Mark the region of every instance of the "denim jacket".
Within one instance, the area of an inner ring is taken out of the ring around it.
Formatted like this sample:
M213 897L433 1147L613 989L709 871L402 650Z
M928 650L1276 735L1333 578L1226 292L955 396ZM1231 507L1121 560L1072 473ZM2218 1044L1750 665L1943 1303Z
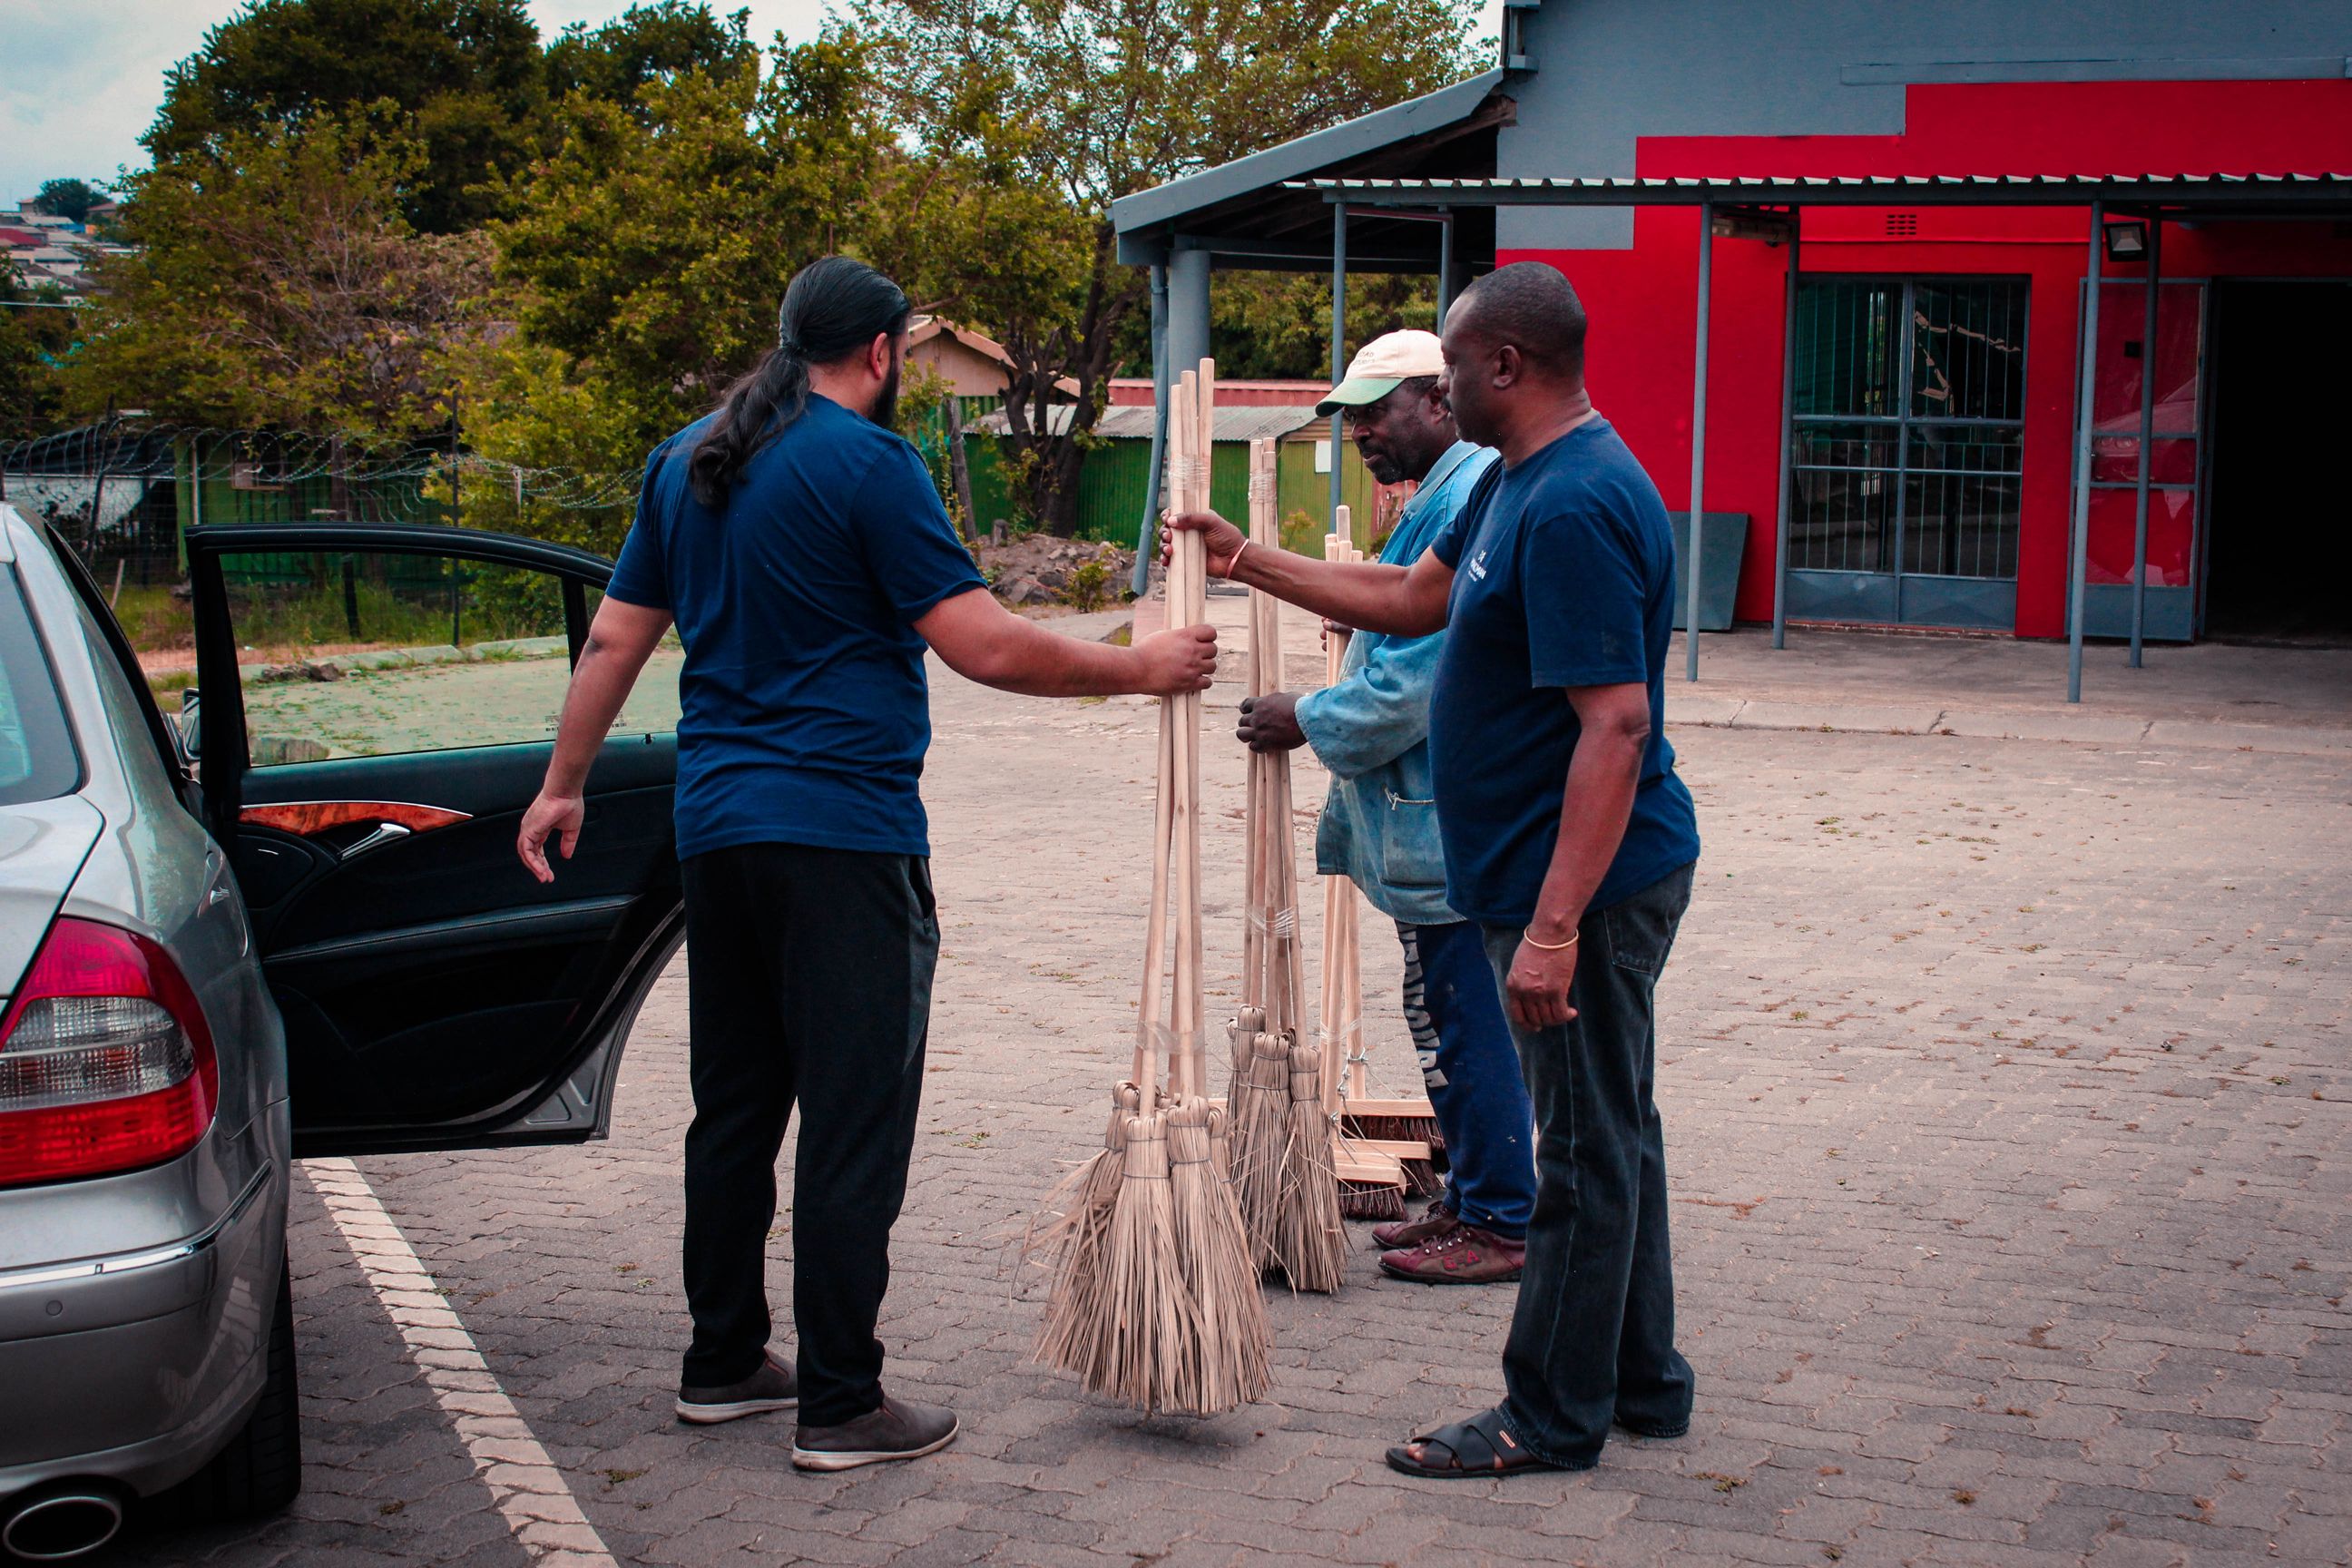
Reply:
M1381 912L1407 924L1444 924L1458 920L1444 901L1444 868L1433 800L1427 736L1431 694L1445 634L1402 638L1359 631L1353 635L1337 684L1298 699L1295 716L1308 742L1333 776L1316 837L1318 871L1350 877ZM1497 457L1495 451L1459 440L1439 460L1405 508L1381 555L1382 562L1410 566L1459 512L1478 479Z

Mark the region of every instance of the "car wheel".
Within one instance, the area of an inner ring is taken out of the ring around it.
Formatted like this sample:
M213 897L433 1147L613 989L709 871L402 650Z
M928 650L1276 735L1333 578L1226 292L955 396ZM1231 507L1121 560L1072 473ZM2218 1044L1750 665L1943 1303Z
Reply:
M225 1448L193 1477L152 1500L152 1511L163 1522L191 1523L248 1518L274 1512L289 1504L301 1489L301 1458L289 1267L283 1260L268 1345L266 1382L251 1416Z

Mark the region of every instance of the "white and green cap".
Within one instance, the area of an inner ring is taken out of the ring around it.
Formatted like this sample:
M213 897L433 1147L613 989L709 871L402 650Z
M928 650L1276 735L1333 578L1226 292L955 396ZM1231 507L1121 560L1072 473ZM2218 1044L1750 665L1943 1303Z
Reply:
M1365 344L1349 364L1345 376L1316 406L1317 415L1328 416L1343 408L1365 406L1379 401L1409 378L1441 375L1444 367L1439 336L1420 329L1389 332Z

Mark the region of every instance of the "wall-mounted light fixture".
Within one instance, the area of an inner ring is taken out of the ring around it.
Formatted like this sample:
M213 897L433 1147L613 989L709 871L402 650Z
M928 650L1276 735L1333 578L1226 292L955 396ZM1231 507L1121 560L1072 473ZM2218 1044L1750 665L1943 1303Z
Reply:
M2106 259L2111 262L2145 260L2147 250L2147 227L2146 222L2136 220L2108 221L2103 227Z

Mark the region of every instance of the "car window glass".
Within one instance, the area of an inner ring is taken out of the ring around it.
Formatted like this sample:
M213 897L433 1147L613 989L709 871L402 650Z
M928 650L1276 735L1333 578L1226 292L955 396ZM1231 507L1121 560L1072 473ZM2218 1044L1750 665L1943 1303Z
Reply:
M644 737L675 732L680 716L679 675L685 658L675 626L666 632L643 668L608 733L614 738ZM591 620L604 597L602 590L590 589L586 596Z
M34 626L15 571L0 568L0 806L54 798L73 792L81 781L81 760L67 721L47 654Z
M383 552L228 552L220 561L238 658L249 758L255 768L345 757L551 742L570 671L562 579L550 573L457 558Z
M155 911L192 908L209 869L200 850L191 854L186 847L198 830L179 792L176 758L167 763L160 751L148 712L89 602L77 602L82 633L121 765L121 779L137 810L116 826L125 837L124 869L142 888L142 907Z

